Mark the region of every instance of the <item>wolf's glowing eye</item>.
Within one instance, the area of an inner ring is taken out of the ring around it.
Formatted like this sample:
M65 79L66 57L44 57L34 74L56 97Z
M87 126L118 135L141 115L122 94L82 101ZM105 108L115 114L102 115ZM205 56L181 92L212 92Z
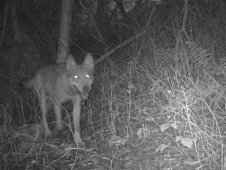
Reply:
M87 74L86 73L86 78L90 78L91 77Z
M74 75L74 78L77 79L80 77L78 75Z

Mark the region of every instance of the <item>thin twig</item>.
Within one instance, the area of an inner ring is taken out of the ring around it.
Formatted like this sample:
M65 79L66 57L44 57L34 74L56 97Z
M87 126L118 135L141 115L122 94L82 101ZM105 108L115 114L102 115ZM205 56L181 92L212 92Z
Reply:
M145 31L143 31L139 33L134 36L129 38L130 39L125 40L125 41L114 48L107 53L106 53L95 61L95 64L98 64L112 54L119 49L127 45L136 39L140 38L142 36L147 32Z

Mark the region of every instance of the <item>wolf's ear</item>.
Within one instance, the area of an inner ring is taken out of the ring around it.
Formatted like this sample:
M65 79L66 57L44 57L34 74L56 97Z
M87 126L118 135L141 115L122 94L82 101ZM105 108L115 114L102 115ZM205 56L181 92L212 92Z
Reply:
M89 53L87 53L85 57L85 59L83 63L83 66L88 69L92 71L93 73L94 71L94 61L93 56Z
M70 54L67 59L66 64L66 69L69 70L74 67L77 66L77 63L76 63L72 54Z

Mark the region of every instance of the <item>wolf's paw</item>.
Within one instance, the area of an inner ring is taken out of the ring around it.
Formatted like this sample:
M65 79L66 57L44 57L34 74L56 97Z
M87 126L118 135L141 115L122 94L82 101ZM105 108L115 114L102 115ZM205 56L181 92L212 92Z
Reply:
M78 148L79 147L84 148L85 146L84 142L81 140L80 136L80 134L78 138L78 136L74 136L74 141Z
M85 145L85 143L81 141L79 142L77 142L76 145L78 148L86 148Z
M50 130L46 130L45 133L45 135L49 138L51 138L53 135L51 131Z
M59 130L63 130L64 128L64 127L62 123L63 122L58 122L56 125L56 129Z

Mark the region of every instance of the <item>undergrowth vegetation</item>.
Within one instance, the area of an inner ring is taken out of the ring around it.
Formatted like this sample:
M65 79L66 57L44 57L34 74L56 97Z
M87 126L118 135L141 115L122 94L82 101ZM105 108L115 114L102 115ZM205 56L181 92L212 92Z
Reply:
M41 124L41 115L38 101L34 92L27 89L17 89L14 85L25 75L32 74L31 68L36 68L40 57L46 63L45 59L55 60L54 55L50 58L36 54L45 50L41 47L52 49L40 40L45 39L41 31L43 27L49 28L45 35L52 33L54 37L58 37L59 25L53 24L59 22L55 14L50 15L50 10L46 4L34 5L40 1L35 1L32 11L40 6L33 15L46 20L39 24L34 17L34 26L26 25L21 22L21 28L34 29L28 33L40 46L40 50L31 50L31 46L27 46L20 42L13 47L3 48L0 72L2 95L0 99L0 169L8 170L21 169L33 170L50 169L65 169L128 170L163 170L170 169L186 170L201 169L205 170L214 169L226 169L225 142L225 126L226 104L225 87L226 83L225 44L225 15L224 1L185 1L164 1L158 6L147 5L149 1L136 1L139 11L135 8L124 16L117 18L117 8L113 9L112 1L105 1L106 5L97 5L107 10L103 14L104 20L100 20L99 26L105 26L99 31L92 15L92 10L82 9L78 3L78 10L74 17L72 40L72 54L78 48L82 51L88 51L101 58L95 67L95 79L88 99L83 101L80 124L80 134L87 148L80 148L74 145L73 138L72 107L70 103L66 103L62 106L64 129L58 138L45 138ZM48 122L51 130L53 130L55 122L53 111L49 111ZM94 0L85 3L95 6ZM42 12L44 5L47 9L46 15ZM98 35L101 30L105 33L103 37ZM135 1L126 1L129 4L134 5ZM109 45L105 44L104 38L109 41ZM26 10L31 7L26 6ZM47 20L44 16L49 16ZM79 54L74 55L79 58ZM29 41L25 44L30 45ZM9 42L10 45L15 43ZM10 89L9 93L6 89Z
M198 167L216 167L220 168L220 164L223 154L223 132L225 109L225 97L223 84L220 80L225 79L225 72L224 68L217 65L208 50L202 48L187 41L188 46L181 49L172 49L171 54L175 57L170 57L169 53L164 55L145 56L141 59L135 56L129 56L129 62L124 63L109 62L104 65L101 74L101 82L106 82L100 84L101 90L101 102L104 101L101 112L106 117L107 128L112 138L109 140L110 144L122 145L135 139L138 143L152 140L156 138L156 134L163 133L169 138L158 142L154 148L154 153L159 153L169 152L168 149L178 153L178 159L188 159L188 164ZM217 77L221 78L218 82ZM197 160L195 163L191 160Z
M25 115L24 108L27 101L23 99L17 94L14 99L17 101L17 114L19 111L18 123L9 116L7 106L1 109L1 117L4 118L4 127L0 128L4 131L4 140L1 146L1 161L4 162L5 167L21 167L29 169L49 167L53 168L60 165L66 168L71 168L79 166L75 163L79 160L84 160L83 164L88 164L88 160L93 162L102 160L103 162L107 161L106 166L117 169L129 168L133 163L129 164L130 160L127 160L127 167L118 159L128 154L126 151L119 149L125 147L135 147L142 146L142 151L136 153L141 157L146 157L145 150L151 150L152 154L174 155L175 160L162 157L162 164L170 164L173 168L178 161L186 160L185 166L209 168L220 168L224 153L223 148L223 133L225 109L225 89L221 80L225 80L225 72L224 67L217 64L208 50L202 48L196 44L190 44L193 42L187 42L185 47L171 49L164 53L155 49L155 56L149 54L139 57L137 51L131 50L137 48L131 48L124 60L110 59L96 69L96 73L95 82L88 101L84 102L81 123L81 134L89 150L80 149L73 146L71 130L68 130L63 139L53 140L40 139L42 132L42 128L39 124L39 107L34 95L27 96L34 102L29 102L30 110L30 116L29 120ZM65 125L71 129L70 111L70 105L65 105L63 110L65 111ZM80 156L80 152L85 152L84 156ZM138 168L138 165L133 165L134 169ZM54 116L49 119L54 121ZM17 129L11 125L16 125ZM143 144L147 144L144 148ZM34 124L34 119L37 124Z

